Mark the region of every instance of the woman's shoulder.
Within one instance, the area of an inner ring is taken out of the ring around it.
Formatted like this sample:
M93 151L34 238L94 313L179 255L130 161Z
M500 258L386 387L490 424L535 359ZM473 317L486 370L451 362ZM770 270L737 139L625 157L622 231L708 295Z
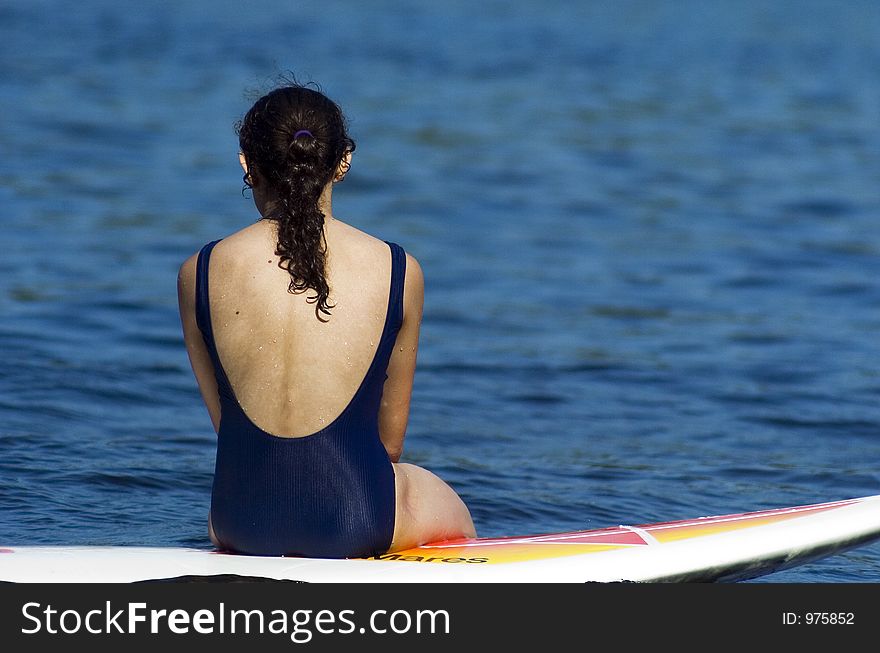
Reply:
M335 219L327 225L328 244L331 250L335 248L342 250L350 254L359 254L358 259L364 256L377 258L386 258L388 254L389 244L397 245L407 253L407 259L413 261L413 265L418 264L402 244L384 240L346 222Z
M215 254L219 254L219 258L224 258L223 251L230 247L234 251L254 241L253 224L251 226L233 233L227 236L217 238L202 244L199 249L190 254L181 264L178 271L177 283L179 296L186 304L192 304L199 257L206 248L212 244L212 260L218 258Z
M267 254L271 256L275 249L274 236L274 230L268 229L268 225L256 223L232 233L215 238L202 244L199 249L186 259L181 266L181 275L194 276L199 258L202 252L210 246L210 257L212 270L218 268L221 272L250 266L254 261L260 259Z
M347 222L334 218L326 223L325 230L330 238L334 241L340 244L352 247L371 248L377 250L387 247L383 240Z
M424 285L423 271L418 260L404 245L383 240L345 222L335 219L332 223L333 239L336 245L347 251L349 255L356 253L352 258L364 259L369 258L375 260L385 259L388 255L389 244L394 244L401 248L405 255L405 293L407 297L419 304L422 300Z

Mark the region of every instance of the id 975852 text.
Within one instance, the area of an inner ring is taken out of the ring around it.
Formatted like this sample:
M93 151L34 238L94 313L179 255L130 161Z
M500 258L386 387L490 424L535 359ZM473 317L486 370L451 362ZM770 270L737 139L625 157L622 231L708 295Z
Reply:
M782 621L784 625L855 625L855 612L783 612L782 617Z

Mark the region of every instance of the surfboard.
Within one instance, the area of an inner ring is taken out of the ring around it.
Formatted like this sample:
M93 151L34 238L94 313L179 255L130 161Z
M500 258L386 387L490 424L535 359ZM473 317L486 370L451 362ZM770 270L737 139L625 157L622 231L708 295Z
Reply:
M325 559L245 556L198 548L101 546L0 546L0 582L105 582L122 583L165 580L206 580L237 577L310 582L681 582L739 581L757 577L880 540L880 495L824 503L658 523L514 537L462 539L438 542L403 551L361 559Z

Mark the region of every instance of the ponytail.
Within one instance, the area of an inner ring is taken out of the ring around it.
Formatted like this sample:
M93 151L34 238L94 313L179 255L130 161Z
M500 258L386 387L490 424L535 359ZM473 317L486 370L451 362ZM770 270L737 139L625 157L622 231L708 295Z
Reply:
M278 265L290 274L289 293L298 294L310 290L315 291L306 301L315 304L316 318L325 322L333 305L329 303L330 288L326 278L326 256L327 248L324 230L325 217L318 204L326 184L332 182L345 157L356 149L354 141L348 137L344 118L339 107L320 92L293 83L276 89L258 100L237 127L240 147L250 167L254 168L274 194L273 201L261 218L275 221L277 229L276 254L279 258ZM244 183L251 188L253 179L247 173Z

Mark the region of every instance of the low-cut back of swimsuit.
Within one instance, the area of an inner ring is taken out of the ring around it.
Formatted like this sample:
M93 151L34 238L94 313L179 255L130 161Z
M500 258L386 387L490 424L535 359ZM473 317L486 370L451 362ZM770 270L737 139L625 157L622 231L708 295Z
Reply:
M215 370L221 408L221 416L211 506L212 527L222 545L237 552L258 555L290 555L331 558L362 557L386 552L392 541L395 518L395 481L393 467L378 432L378 415L388 364L403 317L404 249L390 242L392 261L388 306L382 335L370 367L349 404L333 422L316 433L302 437L278 437L259 428L248 417L237 400L218 355L212 330L208 289L208 274L211 251L218 240L206 244L199 253L196 282L196 316Z

